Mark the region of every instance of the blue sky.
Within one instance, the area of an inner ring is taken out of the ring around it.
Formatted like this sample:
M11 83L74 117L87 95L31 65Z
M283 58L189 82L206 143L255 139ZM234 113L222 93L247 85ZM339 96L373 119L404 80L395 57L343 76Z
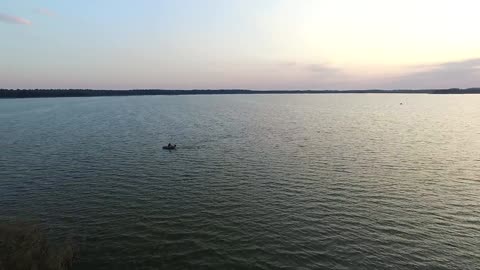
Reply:
M480 36L477 29L477 12L480 6L475 0L400 1L388 0L216 0L128 1L124 0L78 1L52 1L3 0L0 5L0 88L84 88L109 89L154 88L177 89L208 88L298 89L428 88L469 87L480 86Z

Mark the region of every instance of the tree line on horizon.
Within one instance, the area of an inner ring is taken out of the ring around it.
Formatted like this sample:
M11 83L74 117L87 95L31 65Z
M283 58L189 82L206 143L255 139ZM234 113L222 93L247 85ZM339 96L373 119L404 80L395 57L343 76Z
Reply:
M200 95L223 94L307 94L352 93L412 93L435 94L480 94L480 88L468 88L464 89L456 88L448 89L430 89L414 90L410 89L388 90L375 89L359 90L271 90L262 91L258 90L234 89L218 89L214 90L210 89L176 90L152 89L124 90L105 90L83 89L0 89L0 98L24 98L47 97L83 97L106 96L124 96L147 95Z

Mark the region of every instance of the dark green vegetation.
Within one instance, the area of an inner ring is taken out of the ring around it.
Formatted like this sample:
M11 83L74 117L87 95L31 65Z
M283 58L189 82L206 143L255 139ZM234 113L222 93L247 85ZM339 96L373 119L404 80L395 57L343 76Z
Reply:
M46 97L80 97L103 96L126 96L149 95L200 95L223 94L312 94L367 93L407 93L411 94L415 93L424 94L480 94L480 88L473 88L463 89L455 88L453 89L438 89L416 90L347 90L343 91L329 90L285 90L287 91L277 90L260 91L254 90L228 89L212 90L160 90L156 89L134 90L103 90L81 89L19 89L15 90L5 89L0 89L0 98L23 98Z
M28 270L32 269L43 270L58 270L71 269L74 255L72 245L54 246L49 242L45 233L40 227L34 225L23 223L6 223L0 225L0 270Z

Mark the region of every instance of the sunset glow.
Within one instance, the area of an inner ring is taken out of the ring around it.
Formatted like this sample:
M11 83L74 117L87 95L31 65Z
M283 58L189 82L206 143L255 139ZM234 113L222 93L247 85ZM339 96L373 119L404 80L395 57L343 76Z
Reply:
M224 1L220 0L142 1L92 1L86 2L54 1L21 1L7 0L0 3L0 31L2 38L0 45L0 88L88 88L111 89L150 88L180 89L205 88L295 89L430 88L471 87L480 86L480 41L477 18L480 2L473 0L426 0L422 1L366 0L362 1L348 0L268 0L262 1L246 0Z

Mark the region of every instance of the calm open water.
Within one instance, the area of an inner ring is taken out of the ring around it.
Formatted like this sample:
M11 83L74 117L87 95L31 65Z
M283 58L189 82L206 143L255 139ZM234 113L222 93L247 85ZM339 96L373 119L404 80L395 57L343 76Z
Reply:
M50 227L53 238L71 236L80 247L80 256L75 269L379 269L478 269L480 265L480 95L464 95L332 94L328 95L259 95L110 97L0 100L0 217L4 220L19 218L40 222ZM169 142L176 143L179 150L170 152L161 148Z

